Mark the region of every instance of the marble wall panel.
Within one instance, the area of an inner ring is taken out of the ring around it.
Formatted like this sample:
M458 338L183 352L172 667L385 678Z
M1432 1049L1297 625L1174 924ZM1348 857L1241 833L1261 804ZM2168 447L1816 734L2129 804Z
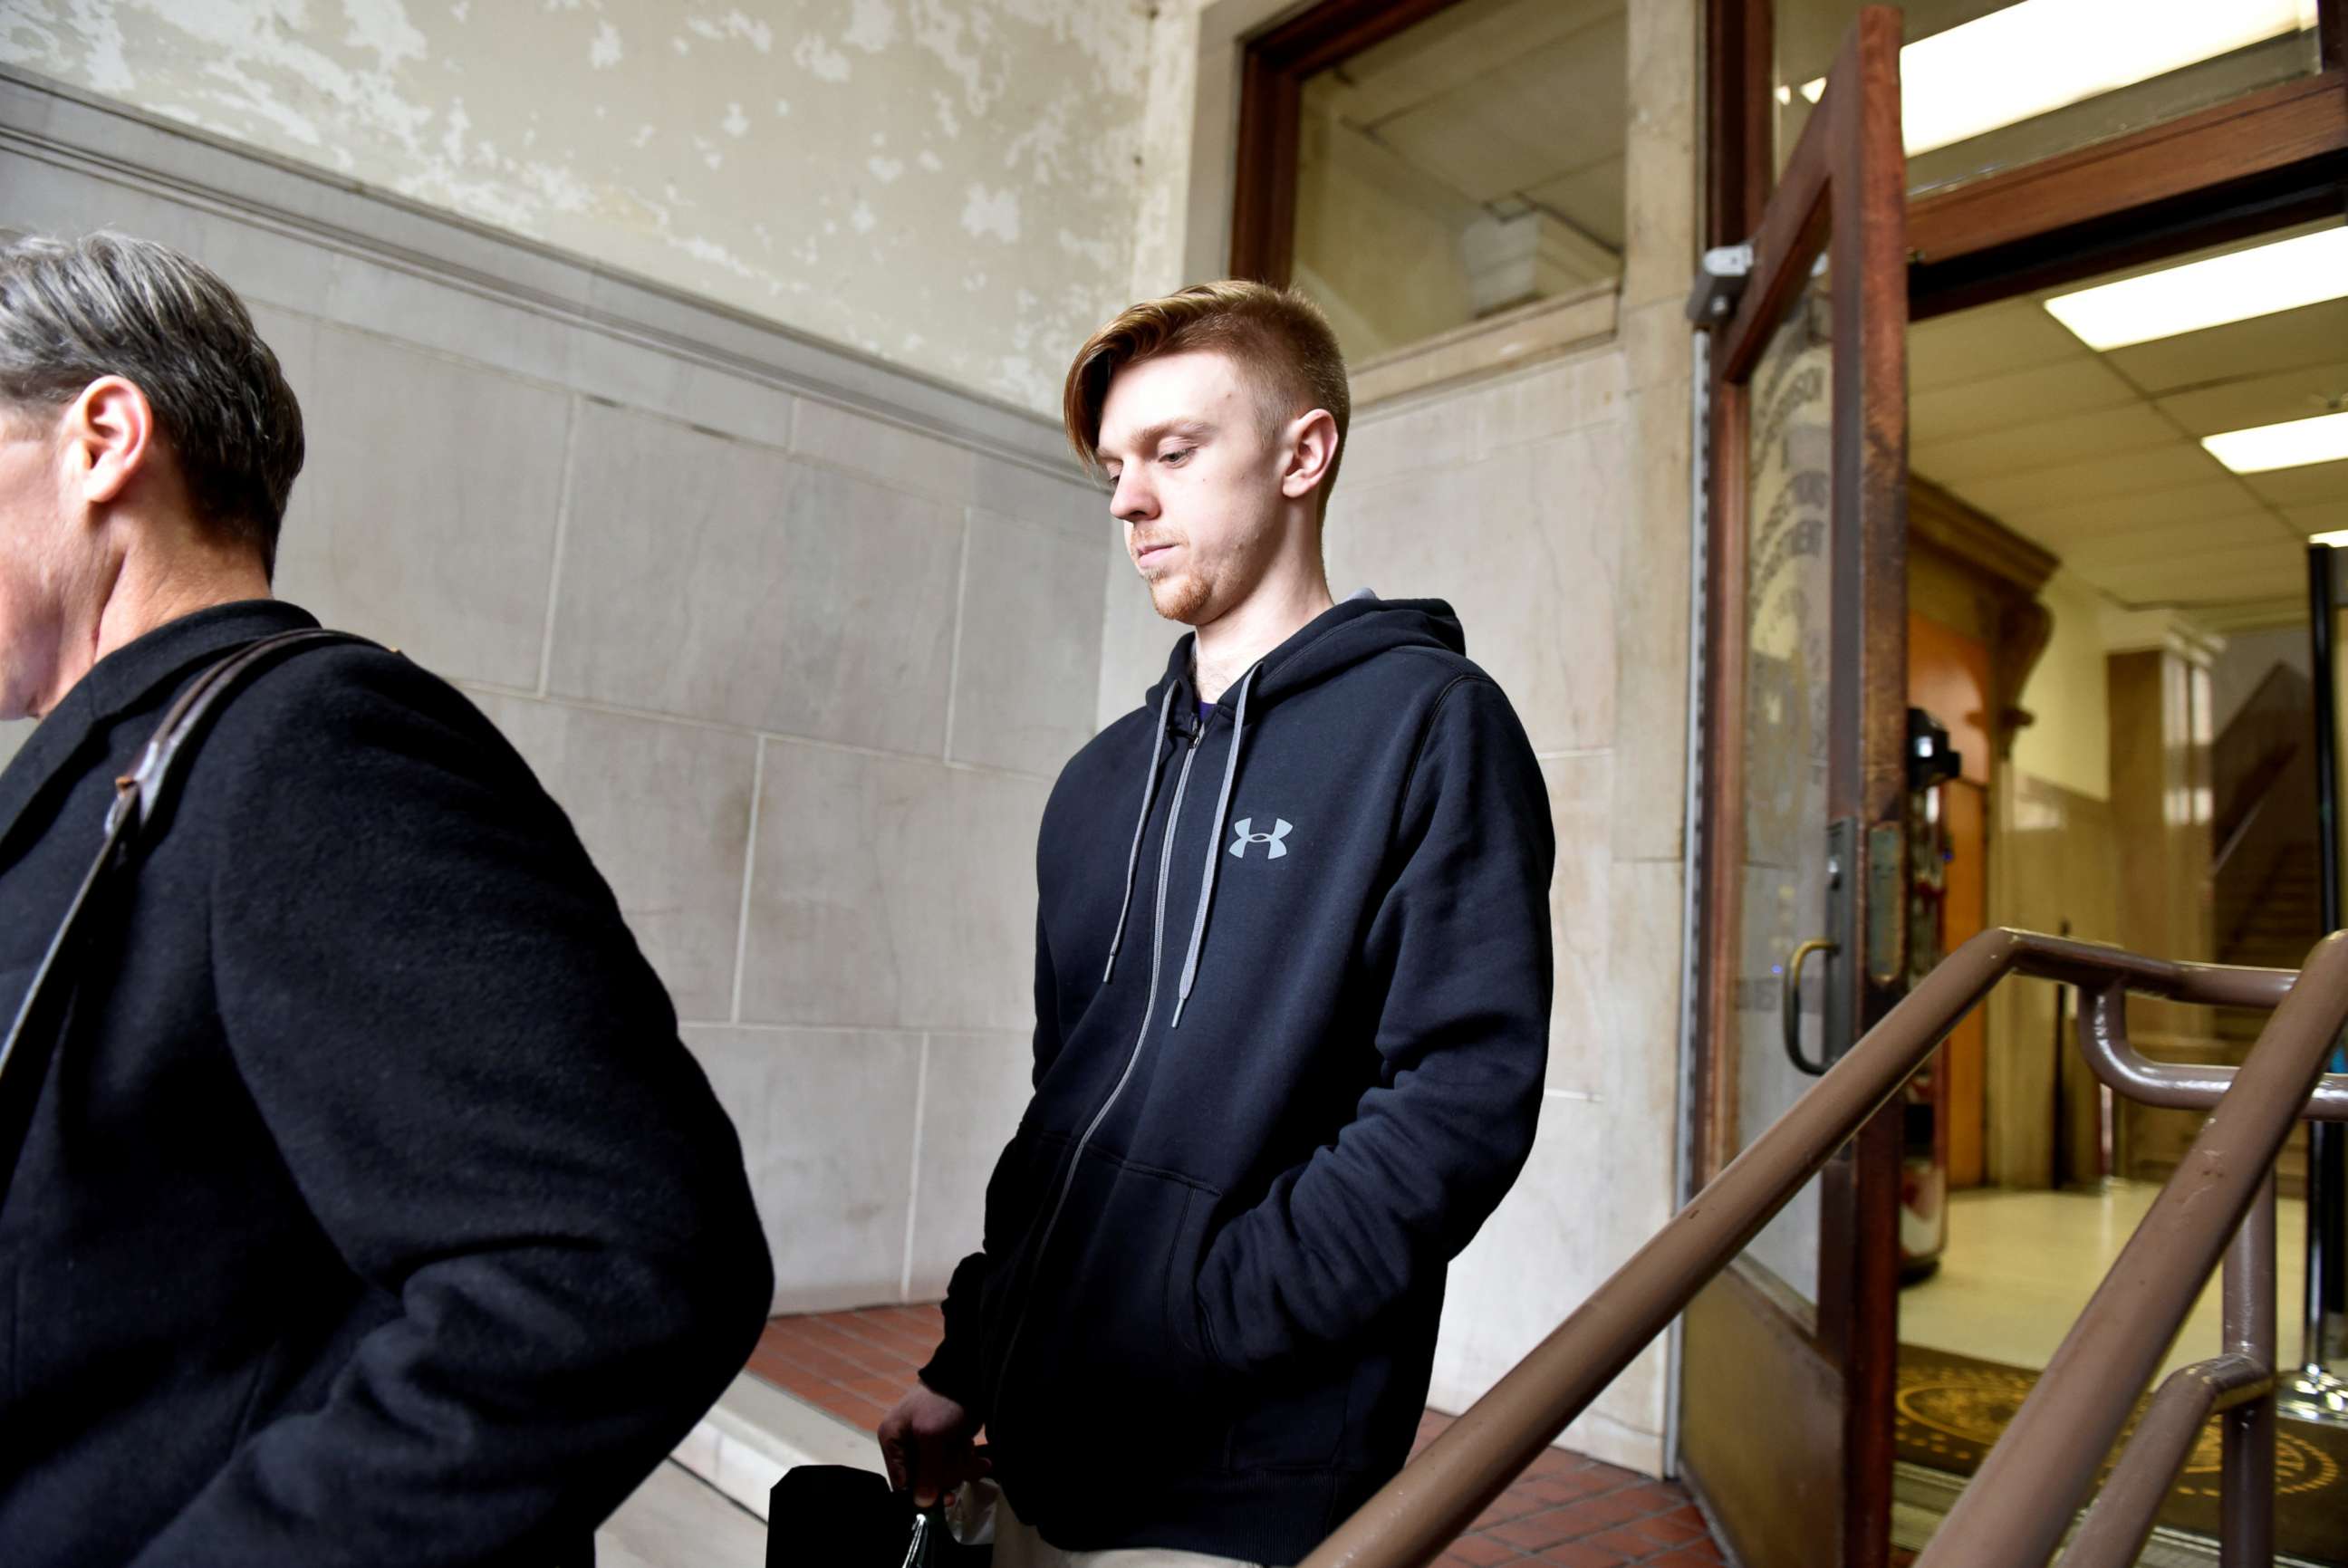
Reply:
M969 449L895 424L812 398L799 401L790 445L794 455L856 472L881 485L958 505L973 491L974 458Z
M1622 718L1616 753L1619 773L1613 848L1623 860L1681 860L1685 830L1691 548L1690 397L1684 385L1643 390L1629 398L1629 509L1618 545L1615 640L1618 647L1616 707Z
M1080 470L1071 455L1064 473L1046 473L1026 464L981 454L973 461L970 503L982 511L1051 528L1083 541L1095 542L1107 535L1121 541L1123 526L1109 512L1109 496L1107 485Z
M1034 924L1033 847L1048 776L1089 731L1102 682L1104 555L1120 538L1103 495L1065 455L1050 421L551 251L12 78L0 84L8 225L71 233L107 224L182 246L243 292L309 415L311 457L287 520L283 590L335 622L391 639L462 685L512 739L572 818L676 1003L743 1136L789 1309L898 1299L911 1266L924 1295L975 1239L977 1191L1025 1098ZM914 1120L928 1028L937 1091L917 1230ZM734 1024L747 875L755 870L763 901L748 912L750 1026ZM762 748L771 787L756 855L750 834ZM980 541L963 628L964 532ZM0 724L0 760L35 727ZM963 717L953 765L944 761L950 706ZM1174 633L1153 623L1152 675Z
M1625 306L1684 302L1695 262L1702 166L1697 145L1702 121L1697 98L1704 52L1703 12L1694 0L1650 0L1628 8L1627 67L1632 111L1625 126Z
M951 729L946 753L951 758L1052 778L1091 735L1101 660L1099 544L1045 526L1019 521L973 508L967 514Z
M942 1297L954 1265L982 1244L984 1189L1032 1095L1033 1042L1027 1033L986 1033L929 1036L922 1095L922 1137L907 1264L907 1299L933 1300Z
M327 266L325 297L316 313L329 320L397 325L398 336L416 346L491 364L510 373L551 385L562 384L572 355L575 326L555 315L514 308L511 303L422 273L355 255L336 255Z
M568 815L614 893L644 953L669 989L682 1019L723 1022L732 1016L736 942L757 745L755 736L698 725L597 711L497 694L475 693L474 699L500 728Z
M1618 1047L1609 1057L1603 1094L1619 1109L1622 1127L1641 1130L1623 1160L1653 1181L1652 1202L1632 1224L1642 1235L1671 1212L1672 1146L1657 1130L1675 1124L1682 1085L1679 1054L1684 995L1685 882L1679 861L1624 861L1617 858L1611 867L1608 924L1612 934L1606 985L1610 1037Z
M570 478L571 503L549 663L550 693L843 743L934 756L942 755L960 555L961 511L774 451L592 404L580 409Z
M1605 1108L1595 1102L1553 1093L1546 1097L1532 1153L1514 1188L1452 1265L1431 1401L1441 1408L1457 1411L1513 1365L1582 1299L1591 1285L1596 1256L1594 1228L1586 1222L1586 1212L1602 1200L1604 1187L1599 1157L1606 1146Z
M314 327L302 397L309 456L296 490L299 512L280 541L277 590L333 625L391 643L444 676L526 689L537 686L555 548L570 402L559 391L337 326Z
M1551 938L1556 976L1549 1039L1548 1088L1592 1099L1605 1093L1610 1075L1609 1059L1622 1047L1613 1035L1618 1024L1608 1003L1613 920L1609 841L1612 795L1612 761L1607 753L1545 758L1540 765L1548 786L1557 847L1557 865L1550 890Z
M1357 411L1345 438L1336 488L1330 493L1333 514L1355 491L1400 477L1414 476L1469 462L1478 455L1479 400L1475 393L1446 389L1374 405Z
M770 738L766 744L747 918L741 1016L745 1021L912 1028L1025 1030L1033 1022L1035 836L1049 786L1043 781Z
M1589 426L1610 423L1621 418L1625 379L1625 359L1619 350L1610 347L1563 360L1502 379L1477 393L1469 403L1475 420L1476 453L1487 456L1504 448Z
M663 414L713 432L780 448L788 448L799 401L788 392L760 380L649 346L632 335L595 332L573 333L564 381L575 392L610 403Z
M1333 501L1327 543L1332 582L1372 586L1382 595L1444 597L1460 613L1469 653L1506 690L1538 752L1588 750L1609 747L1614 738L1616 676L1614 558L1624 490L1623 452L1609 428L1599 427L1507 449L1467 467L1411 475L1339 495Z
M901 1300L905 1240L911 1197L915 1118L922 1040L915 1034L838 1030L712 1028L690 1028L685 1035L739 1130L776 1272L775 1311L829 1310Z

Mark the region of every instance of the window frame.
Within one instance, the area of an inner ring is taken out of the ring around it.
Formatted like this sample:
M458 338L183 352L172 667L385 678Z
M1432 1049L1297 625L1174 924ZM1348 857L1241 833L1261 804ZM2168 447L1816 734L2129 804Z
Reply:
M1285 287L1292 278L1303 87L1306 78L1457 5L1463 0L1326 0L1248 40L1242 52L1230 249L1230 275Z

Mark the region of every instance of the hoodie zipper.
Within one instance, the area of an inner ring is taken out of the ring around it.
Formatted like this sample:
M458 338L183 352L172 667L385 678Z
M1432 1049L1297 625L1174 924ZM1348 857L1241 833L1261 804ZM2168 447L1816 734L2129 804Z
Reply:
M1147 1038L1159 991L1169 877L1188 779L1206 729L1203 719L1193 726L1170 803L1165 837L1162 843L1155 900L1150 980L1143 1018L1123 1071L1083 1131L1071 1152L1045 1224L1029 1261L1030 1286L1037 1275L1074 1181L1075 1174L1089 1143L1122 1094L1138 1062ZM1027 1303L1023 1300L1011 1326L1002 1360L998 1366L990 1408L999 1403L1027 1315Z

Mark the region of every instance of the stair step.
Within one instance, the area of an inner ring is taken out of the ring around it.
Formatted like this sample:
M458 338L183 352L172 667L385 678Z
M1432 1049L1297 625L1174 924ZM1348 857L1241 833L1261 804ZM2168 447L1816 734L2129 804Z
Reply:
M715 1407L671 1454L675 1461L763 1521L767 1517L771 1489L786 1470L803 1464L844 1465L878 1471L880 1468L878 1449L870 1434L747 1372L736 1377Z

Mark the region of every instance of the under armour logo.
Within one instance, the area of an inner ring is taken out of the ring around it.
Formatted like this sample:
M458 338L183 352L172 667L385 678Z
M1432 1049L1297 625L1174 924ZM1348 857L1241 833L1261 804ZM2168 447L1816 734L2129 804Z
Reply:
M1251 831L1252 819L1241 819L1231 824L1237 837L1230 849L1230 854L1244 859L1246 848L1251 844L1263 844L1268 846L1268 859L1281 859L1288 853L1282 841L1292 830L1292 824L1284 820L1275 820L1275 828L1272 832L1259 833Z

